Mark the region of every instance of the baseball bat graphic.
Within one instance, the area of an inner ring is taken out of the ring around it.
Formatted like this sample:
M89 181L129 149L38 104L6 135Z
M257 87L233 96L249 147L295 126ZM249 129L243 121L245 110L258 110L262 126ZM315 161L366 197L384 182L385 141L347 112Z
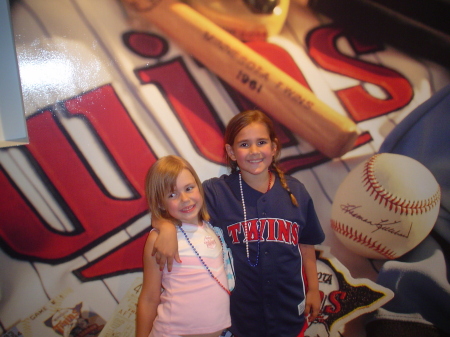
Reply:
M355 123L348 118L338 113L321 101L310 91L270 62L236 38L187 5L176 0L123 0L125 3L157 27L187 52L193 56L215 74L264 110L275 119L297 134L325 155L331 158L339 157L349 151L353 146L358 134Z

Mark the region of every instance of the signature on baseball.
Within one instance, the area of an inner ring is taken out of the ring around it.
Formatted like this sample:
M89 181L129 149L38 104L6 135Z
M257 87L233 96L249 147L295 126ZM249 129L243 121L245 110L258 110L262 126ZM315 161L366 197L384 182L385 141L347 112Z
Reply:
M372 233L377 231L382 230L394 235L406 238L408 238L410 234L412 227L412 222L407 234L401 233L401 231L391 227L401 222L402 221L391 221L387 219L385 220L382 219L378 222L371 221L370 219L366 218L357 212L358 207L359 208L363 206L352 205L350 204L341 204L340 207L343 212L348 214L353 217L363 222L368 224L368 225L376 227Z

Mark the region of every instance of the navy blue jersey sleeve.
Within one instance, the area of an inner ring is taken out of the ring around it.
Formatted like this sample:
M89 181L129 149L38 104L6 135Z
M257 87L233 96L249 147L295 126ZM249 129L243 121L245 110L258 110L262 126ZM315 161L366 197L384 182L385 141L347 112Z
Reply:
M323 242L325 238L325 236L314 207L313 201L309 196L309 199L306 208L307 215L306 220L307 225L302 232L299 238L299 243L304 244L315 245L319 244Z
M213 225L215 225L215 221L218 217L218 213L217 212L218 208L217 206L219 201L218 198L216 191L215 193L214 185L212 181L214 179L218 179L216 178L213 178L206 180L202 183L205 195L205 202L207 206L207 209L211 217L210 222Z
M297 179L291 176L286 175L286 180L292 192L296 198L299 205L300 206L294 210L300 213L300 219L302 219L303 226L299 235L299 243L303 244L316 245L321 243L325 240L325 235L315 210L313 201L309 193L306 189L303 183L302 183Z

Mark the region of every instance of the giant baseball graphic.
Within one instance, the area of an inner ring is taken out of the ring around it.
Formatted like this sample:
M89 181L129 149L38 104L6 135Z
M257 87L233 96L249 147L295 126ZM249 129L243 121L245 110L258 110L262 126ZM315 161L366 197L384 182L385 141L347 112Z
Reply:
M196 49L204 52L203 62L190 50L195 44L188 33L183 44L178 42L184 29L177 29L173 38L154 22L136 19L128 13L120 0L21 0L10 2L30 145L0 148L0 333L9 336L32 320L36 323L32 336L61 337L48 323L53 314L47 308L75 309L76 317L101 317L106 324L101 337L134 337L133 299L139 290L139 279L142 275L142 249L151 223L142 191L144 173L157 158L169 154L177 154L189 160L203 180L226 173L223 157L223 130L229 119L242 110L259 106L265 110L262 102L247 98L256 78L244 69L223 64L221 70L250 75L235 78L237 84L250 90L242 93L215 73L205 58L216 59L201 46ZM359 137L353 148L343 156L332 160L317 151L317 147L289 127L312 129L307 123L292 122L278 123L277 133L283 145L281 157L283 169L304 183L314 202L314 207L326 234L318 274L323 302L320 316L304 336L326 337L335 336L362 337L367 316L391 299L383 285L374 285L380 275L371 262L342 247L329 224L333 199L337 189L352 169L376 153L388 135L412 112L450 82L450 71L435 64L411 57L387 45L362 41L316 13L292 1L283 31L265 41L240 43L235 52L246 46L272 62L277 68L297 80L290 88L305 86L314 97L357 124ZM439 322L438 310L448 304L449 286L446 278L439 294L440 306L427 292L433 288L420 289L430 304L415 307L408 316L428 327ZM272 99L277 112L292 111L305 118L313 117L296 109L287 109L279 103L282 95L286 104L295 103L295 91L286 90ZM432 272L445 276L445 257L436 256L432 263L423 261ZM436 225L433 231L414 251L429 251L427 245L438 233ZM319 140L327 147L341 148L326 135ZM171 16L192 13L181 0L175 7L183 10ZM434 143L434 138L424 133L425 140L441 149L450 142ZM414 300L404 290L391 300ZM321 121L314 137L328 132ZM206 44L212 49L221 46L216 38ZM156 0L160 3L153 13L173 2ZM269 77L286 84L283 79L271 71ZM422 186L424 177L407 182ZM55 304L69 289L72 295ZM386 260L382 266L399 262ZM405 240L396 235L399 245ZM411 266L412 274L420 266ZM241 1L222 0L228 3Z
M373 156L353 169L338 188L332 207L331 226L342 243L352 251L364 257L378 259L394 259L403 255L419 244L429 233L433 227L438 214L440 201L440 189L436 180L430 171L418 161L402 155L383 153Z

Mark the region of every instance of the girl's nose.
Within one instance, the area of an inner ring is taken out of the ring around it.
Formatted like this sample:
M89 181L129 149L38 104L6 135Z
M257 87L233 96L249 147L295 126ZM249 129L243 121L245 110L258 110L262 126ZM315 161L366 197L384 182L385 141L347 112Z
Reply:
M185 201L189 199L188 198L187 194L183 192L184 193L181 193L180 197L181 201Z

